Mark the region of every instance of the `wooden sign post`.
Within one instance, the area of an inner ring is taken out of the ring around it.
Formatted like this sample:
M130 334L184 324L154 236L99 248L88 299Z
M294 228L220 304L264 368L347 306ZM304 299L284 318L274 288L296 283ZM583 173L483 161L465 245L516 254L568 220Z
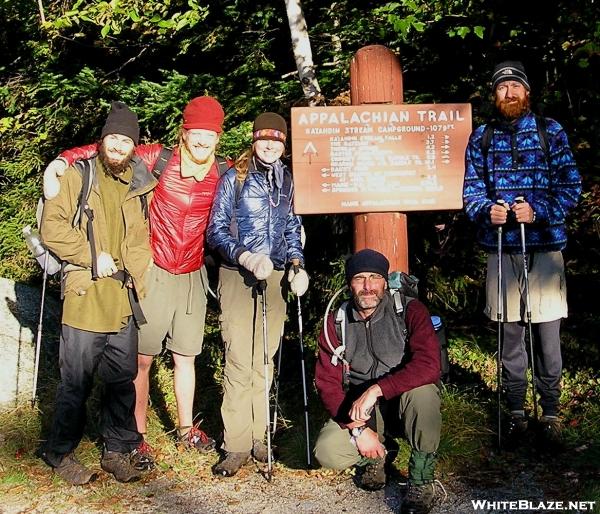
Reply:
M400 62L396 55L383 45L371 45L359 49L353 59L350 66L351 100L352 105L371 104L403 104L403 80ZM380 252L386 256L390 262L390 270L408 272L408 248L407 219L406 214L395 212L358 214L354 216L354 252L366 248L371 248Z

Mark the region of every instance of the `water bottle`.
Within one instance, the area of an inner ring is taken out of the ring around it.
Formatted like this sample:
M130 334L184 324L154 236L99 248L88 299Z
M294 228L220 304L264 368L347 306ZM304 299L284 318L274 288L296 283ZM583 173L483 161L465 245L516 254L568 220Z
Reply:
M447 340L445 330L441 317L434 315L430 317L439 342L440 348L440 366L441 378L444 382L448 379L449 371L449 361L447 344Z
M47 251L42 242L38 231L29 225L28 225L23 228L22 232L27 246L31 253L36 259L41 267L46 270L48 275L53 275L59 271L60 271L61 265L57 259Z

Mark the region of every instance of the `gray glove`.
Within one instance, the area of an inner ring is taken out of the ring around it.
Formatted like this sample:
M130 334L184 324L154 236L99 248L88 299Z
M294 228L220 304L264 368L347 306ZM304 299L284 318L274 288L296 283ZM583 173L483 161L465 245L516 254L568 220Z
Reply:
M269 256L264 254L254 253L246 251L239 256L238 260L239 264L254 274L257 280L264 280L268 278L274 269L273 264Z

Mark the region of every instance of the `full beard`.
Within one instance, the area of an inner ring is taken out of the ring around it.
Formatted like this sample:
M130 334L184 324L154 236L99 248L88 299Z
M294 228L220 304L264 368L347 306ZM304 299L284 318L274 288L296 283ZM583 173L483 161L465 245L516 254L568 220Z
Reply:
M99 157L102 164L107 175L111 175L115 177L121 176L126 169L130 166L131 159L133 156L135 148L133 149L118 162L108 156L105 149L103 145L101 145L99 151Z
M530 110L530 102L528 94L524 99L518 98L503 99L501 100L497 99L495 103L497 109L506 119L513 120L518 118Z
M374 291L361 291L354 295L354 301L355 305L359 311L366 310L375 309L381 302L384 292L380 295ZM368 294L369 298L365 298Z

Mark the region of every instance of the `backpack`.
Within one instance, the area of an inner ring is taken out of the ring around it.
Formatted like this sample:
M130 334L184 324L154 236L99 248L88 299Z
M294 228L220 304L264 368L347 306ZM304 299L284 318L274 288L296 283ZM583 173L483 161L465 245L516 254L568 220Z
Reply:
M413 275L409 275L403 272L391 272L388 278L388 291L392 298L395 312L399 322L401 332L400 337L405 344L408 334L405 318L407 305L412 301L418 298L418 285L419 279ZM332 360L333 366L337 365L338 361L342 362L343 389L347 391L350 384L350 367L349 363L345 358L345 336L347 321L346 313L348 306L348 301L344 301L338 309L335 318L336 334L341 345L334 350ZM434 327L440 347L441 376L443 380L447 375L449 366L447 348L444 333L436 327Z

